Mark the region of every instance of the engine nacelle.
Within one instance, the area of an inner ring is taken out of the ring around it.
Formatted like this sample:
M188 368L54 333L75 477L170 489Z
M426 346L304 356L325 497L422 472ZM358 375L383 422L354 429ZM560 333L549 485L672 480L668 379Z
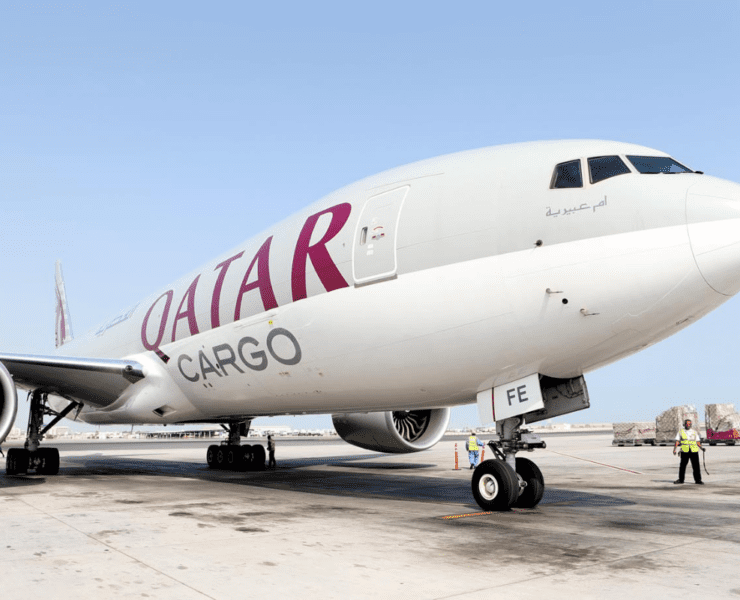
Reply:
M16 387L12 377L4 365L0 362L0 443L2 443L10 432L14 423L17 411L18 404Z
M450 418L450 408L440 408L422 410L340 414L332 415L333 423L336 431L343 440L356 446L373 451L393 453L408 453L421 451L430 448L440 440L447 428Z

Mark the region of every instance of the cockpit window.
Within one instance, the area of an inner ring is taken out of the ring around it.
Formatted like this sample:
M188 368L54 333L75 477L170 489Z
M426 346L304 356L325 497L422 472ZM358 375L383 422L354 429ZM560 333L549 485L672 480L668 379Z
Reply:
M582 179L580 160L575 160L556 165L551 188L577 188L583 186Z
M692 173L693 171L682 165L669 157L630 156L626 156L634 166L640 173L648 174L667 173L665 174L684 173Z
M612 177L631 172L625 164L618 156L606 156L600 157L588 158L591 183L596 183Z

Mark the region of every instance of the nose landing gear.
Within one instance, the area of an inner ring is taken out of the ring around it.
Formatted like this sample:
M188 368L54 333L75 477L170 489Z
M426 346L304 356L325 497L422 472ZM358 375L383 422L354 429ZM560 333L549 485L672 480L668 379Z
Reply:
M472 490L474 498L481 508L487 511L505 511L512 507L525 508L533 508L541 501L545 488L544 477L535 463L528 459L515 457L516 453L523 450L532 451L536 448L545 448L546 444L539 436L521 428L523 420L520 416L497 422L497 428L500 433L488 443L496 458L484 461L475 469L472 480Z

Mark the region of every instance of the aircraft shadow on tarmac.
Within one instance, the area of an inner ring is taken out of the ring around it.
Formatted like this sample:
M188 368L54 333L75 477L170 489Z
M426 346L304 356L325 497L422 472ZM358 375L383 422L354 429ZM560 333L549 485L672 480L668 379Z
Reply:
M64 457L58 476L81 477L106 477L139 475L165 477L185 477L210 481L335 496L381 497L387 499L423 502L449 502L469 505L477 508L473 498L469 480L449 479L419 475L415 472L437 466L432 464L397 463L368 461L367 455L290 459L279 461L277 469L254 472L241 472L213 470L199 463L156 460L118 455L114 457L96 454L79 457ZM551 488L547 488L541 505L556 505L606 507L630 505L636 503L611 496ZM43 483L45 476L26 476L0 477L0 489L10 487ZM381 473L354 472L346 469L375 470ZM346 470L332 469L338 466ZM404 470L409 474L397 474ZM305 467L328 467L323 469Z
M0 490L22 487L35 486L45 483L45 477L41 476L0 476Z

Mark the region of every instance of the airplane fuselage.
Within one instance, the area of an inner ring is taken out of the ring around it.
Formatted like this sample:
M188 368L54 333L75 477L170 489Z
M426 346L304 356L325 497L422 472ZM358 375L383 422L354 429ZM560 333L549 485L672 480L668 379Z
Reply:
M630 172L593 183L585 175L581 187L552 188L553 168L566 161L600 156L667 155L644 147L611 142L571 141L500 146L440 157L388 171L345 187L160 291L88 334L59 348L60 355L130 358L144 366L146 378L107 406L86 406L79 417L91 423L174 423L286 414L333 413L443 407L475 402L477 392L535 373L561 378L576 377L668 337L723 303L740 289L737 268L740 264L740 186L694 172L647 175L630 166Z

